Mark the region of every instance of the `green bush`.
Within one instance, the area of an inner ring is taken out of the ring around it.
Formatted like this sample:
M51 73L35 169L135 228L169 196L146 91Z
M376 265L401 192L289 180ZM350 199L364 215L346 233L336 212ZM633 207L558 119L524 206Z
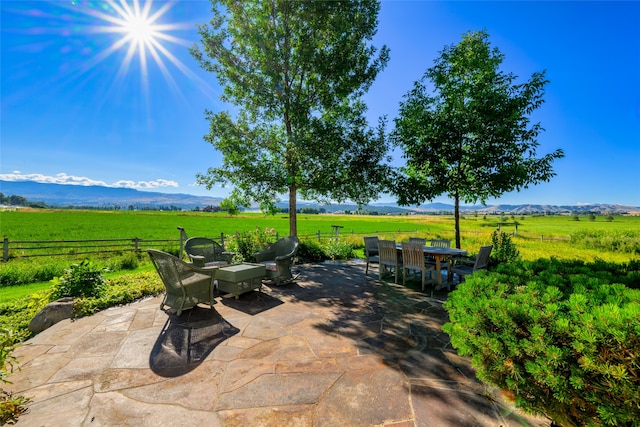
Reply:
M10 383L7 377L16 369L19 369L16 358L12 354L13 350L17 347L21 337L12 330L4 328L0 328L0 383ZM20 415L26 410L26 406L31 400L22 396L15 396L11 393L7 392L0 387L0 425L4 425L7 423L15 423Z
M354 254L353 247L349 244L345 242L331 240L326 246L326 254L329 259L334 260L343 260L353 258Z
M72 264L70 268L66 270L62 276L54 280L53 291L52 296L54 300L64 297L94 297L100 295L105 286L106 282L102 275L103 271L95 266L87 260L85 260L78 264Z
M319 262L324 260L328 258L326 254L325 249L321 243L316 240L310 239L308 240L304 240L300 242L298 249L297 257L304 262Z
M518 406L526 411L547 416L561 426L638 426L640 421L640 365L637 360L640 350L640 290L630 288L614 280L622 275L638 277L640 262L618 265L619 273L612 273L612 264L601 262L592 263L562 262L552 259L499 265L494 272L481 271L471 276L450 295L444 306L449 312L450 320L443 328L450 336L452 345L463 355L470 356L480 379L512 393Z
M493 248L490 257L490 266L494 267L499 264L516 261L519 257L519 253L509 234L497 230L492 233L492 237L491 237Z
M158 295L164 291L164 286L155 271L149 271L140 273L123 276L108 281L103 291L99 296L78 298L74 302L74 315L77 317L87 316L110 307L133 302L143 297Z
M227 236L225 240L225 249L230 252L234 252L235 254L233 261L237 263L242 262L253 262L255 253L267 248L272 243L276 240L276 234L274 229L266 227L264 231L258 228L252 231L237 232L233 235Z

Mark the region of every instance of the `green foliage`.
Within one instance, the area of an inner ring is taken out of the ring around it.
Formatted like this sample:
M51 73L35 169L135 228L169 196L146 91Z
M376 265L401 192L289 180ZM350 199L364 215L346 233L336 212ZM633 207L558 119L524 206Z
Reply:
M49 291L35 293L27 297L18 299L8 303L4 303L0 304L0 329L11 329L14 335L19 341L23 341L31 336L28 326L32 318L47 304L52 301L51 292Z
M527 411L548 416L561 426L638 425L640 412L637 404L640 400L640 368L636 360L640 350L640 290L627 287L623 283L637 283L640 272L640 263L634 262L628 264L565 262L552 259L532 262L520 262L498 265L494 272L480 272L471 276L450 295L444 306L449 312L450 320L443 328L450 335L452 344L461 355L470 356L479 378L513 394L516 405Z
M0 382L5 383L9 382L7 378L8 375L13 372L17 365L17 359L11 354L16 347L20 339L13 330L5 328L0 328Z
M28 410L26 406L31 400L23 396L17 395L17 396L0 388L0 425L11 424L15 424L17 421L19 416Z
M408 163L400 171L392 190L401 205L418 205L444 193L456 202L456 246L460 248L459 215L459 202L475 203L551 179L555 174L551 166L555 159L563 157L562 149L537 159L536 150L539 145L536 139L542 129L539 123L531 124L528 116L543 103L544 86L547 82L544 73L534 73L528 83L514 84L516 76L499 70L504 58L497 48L491 48L486 31L466 33L459 44L446 47L422 79L416 82L401 104L392 138L403 150Z
M0 287L13 286L24 284L40 282L48 282L64 274L69 267L71 261L67 258L43 257L36 259L31 258L19 259L13 259L6 263L0 263ZM97 256L90 260L93 264L109 271L132 270L138 267L140 263L139 256L133 253L118 256L114 256L107 258L101 258Z
M9 262L0 264L0 288L8 286L12 286L29 283L49 281L58 276L62 275L69 264L67 260L48 259L44 263L42 259L35 260L31 259L25 260L10 260Z
M0 383L10 383L7 377L17 369L18 369L17 360L12 354L22 338L12 330L0 327ZM14 423L17 419L26 409L26 405L30 400L22 396L15 396L11 393L7 392L0 387L0 426L9 423Z
M250 262L255 261L254 254L265 249L276 240L276 234L274 229L268 227L263 230L257 228L250 231L238 232L233 235L225 237L225 250L235 253L233 261L238 263L243 261Z
M74 264L60 277L54 280L53 293L53 298L58 299L64 297L94 297L100 295L104 288L106 282L102 275L103 270L94 266L89 260L85 260L78 264Z
M354 257L354 252L353 248L349 243L338 241L331 240L327 243L326 248L326 254L329 259L334 260L343 260L350 259Z
M493 267L501 263L506 263L516 261L519 257L519 252L512 240L510 235L504 232L498 231L497 230L492 233L491 240L493 246L490 258L490 266Z
M298 249L298 258L303 261L310 262L319 262L324 260L328 258L324 247L321 243L316 240L312 239L301 240Z
M290 203L290 235L297 235L296 204L298 194L308 200L328 198L338 200L350 199L358 203L372 200L381 190L380 182L387 176L388 167L382 166L388 151L382 122L375 130L370 129L365 116L366 108L361 98L388 60L388 50L384 46L379 53L370 43L376 31L379 3L375 1L329 1L295 2L286 0L245 2L213 0L212 17L207 24L198 27L203 46L194 46L190 51L202 68L215 74L223 88L222 100L235 106L235 112L206 112L211 132L205 137L223 157L223 164L198 175L198 180L209 188L219 182L231 184L246 197L263 205L270 203L282 194L288 194Z
M139 255L134 254L126 255L119 259L118 264L115 268L109 268L110 271L123 270L134 270L139 267L140 263Z
M640 255L640 230L580 230L571 234L571 244L582 247L588 247L607 251L628 253L638 255Z
M147 296L154 296L163 292L164 288L162 283L155 271L150 271L122 276L116 279L109 280L104 290L100 295L92 297L85 296L74 300L74 316L79 317L86 316L113 306L130 303Z

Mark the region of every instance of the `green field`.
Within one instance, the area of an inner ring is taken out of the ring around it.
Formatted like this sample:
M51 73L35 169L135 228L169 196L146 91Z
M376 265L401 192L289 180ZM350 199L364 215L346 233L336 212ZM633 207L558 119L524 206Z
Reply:
M179 239L178 225L184 227L189 236L203 236L216 237L249 230L272 228L280 235L287 235L289 230L288 215L266 216L259 213L245 213L232 217L223 213L132 211L19 210L0 212L1 234L11 240L71 240L121 238L160 239ZM625 262L640 257L640 217L625 216L614 217L612 221L600 216L592 220L584 216L577 221L571 216L522 216L510 217L469 215L461 220L462 248L474 253L480 246L491 243L491 235L500 222L518 222L518 234L512 237L524 259L555 257L565 259L602 260L617 262ZM356 244L361 244L363 235L378 235L400 241L415 235L430 238L444 238L454 240L454 216L419 215L403 216L369 216L325 214L321 215L298 215L298 234L301 239L316 239L319 231L324 239L332 233L332 225L342 225L341 236ZM516 228L512 225L502 226L501 230L512 234Z

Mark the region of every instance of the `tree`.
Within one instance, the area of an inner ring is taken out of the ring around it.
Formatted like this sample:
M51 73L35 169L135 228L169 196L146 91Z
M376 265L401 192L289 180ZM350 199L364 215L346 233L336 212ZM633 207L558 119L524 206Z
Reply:
M531 124L528 116L543 103L545 72L535 73L527 83L515 84L516 75L498 70L504 56L498 50L490 47L487 33L483 31L466 33L459 44L445 47L435 63L403 98L391 138L403 151L406 164L399 169L391 191L397 196L399 205L416 205L444 194L455 200L455 223L456 247L460 248L460 199L469 204L480 201L484 204L489 197L498 197L506 192L522 189L553 177L552 162L564 156L561 149L540 158L536 158L537 138L542 129L539 123ZM432 92L427 89L428 80L433 84Z
M366 108L361 98L388 61L388 48L379 50L368 44L376 32L379 2L370 0L322 1L258 0L254 1L212 0L213 19L206 25L198 26L203 46L192 46L191 53L203 69L215 73L223 89L222 100L235 106L234 113L206 111L206 116L210 123L210 132L204 138L223 154L223 164L197 176L198 182L210 188L217 183L230 183L247 198L269 209L280 195L289 194L290 235L297 235L296 204L298 194L308 200L325 201L350 199L358 203L365 203L377 197L389 172L384 119L373 130L364 117Z
M238 191L234 189L231 193L230 196L221 201L219 206L222 211L226 211L230 216L234 216L240 213L241 208L249 206L249 204L245 197Z

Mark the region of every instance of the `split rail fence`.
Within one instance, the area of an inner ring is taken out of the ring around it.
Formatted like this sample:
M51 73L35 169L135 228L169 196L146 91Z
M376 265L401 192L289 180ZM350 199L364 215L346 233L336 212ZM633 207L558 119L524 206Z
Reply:
M182 247L185 237L173 239L144 239L136 237L132 238L95 239L91 240L10 240L6 235L3 239L2 254L2 261L6 262L13 258L69 256L100 254L120 254L130 252L139 254L148 248L160 248L166 251L182 251ZM383 235L388 237L409 234L413 232L406 230L380 231L362 233L348 232L342 231L342 226L332 226L333 231L323 232L319 230L314 234L298 235L302 240L315 238L319 241L330 239L338 240L342 236L354 236ZM563 238L552 238L540 236L540 241L555 240L570 240ZM225 234L221 233L220 238L214 238L224 246ZM277 233L274 240L279 238Z

